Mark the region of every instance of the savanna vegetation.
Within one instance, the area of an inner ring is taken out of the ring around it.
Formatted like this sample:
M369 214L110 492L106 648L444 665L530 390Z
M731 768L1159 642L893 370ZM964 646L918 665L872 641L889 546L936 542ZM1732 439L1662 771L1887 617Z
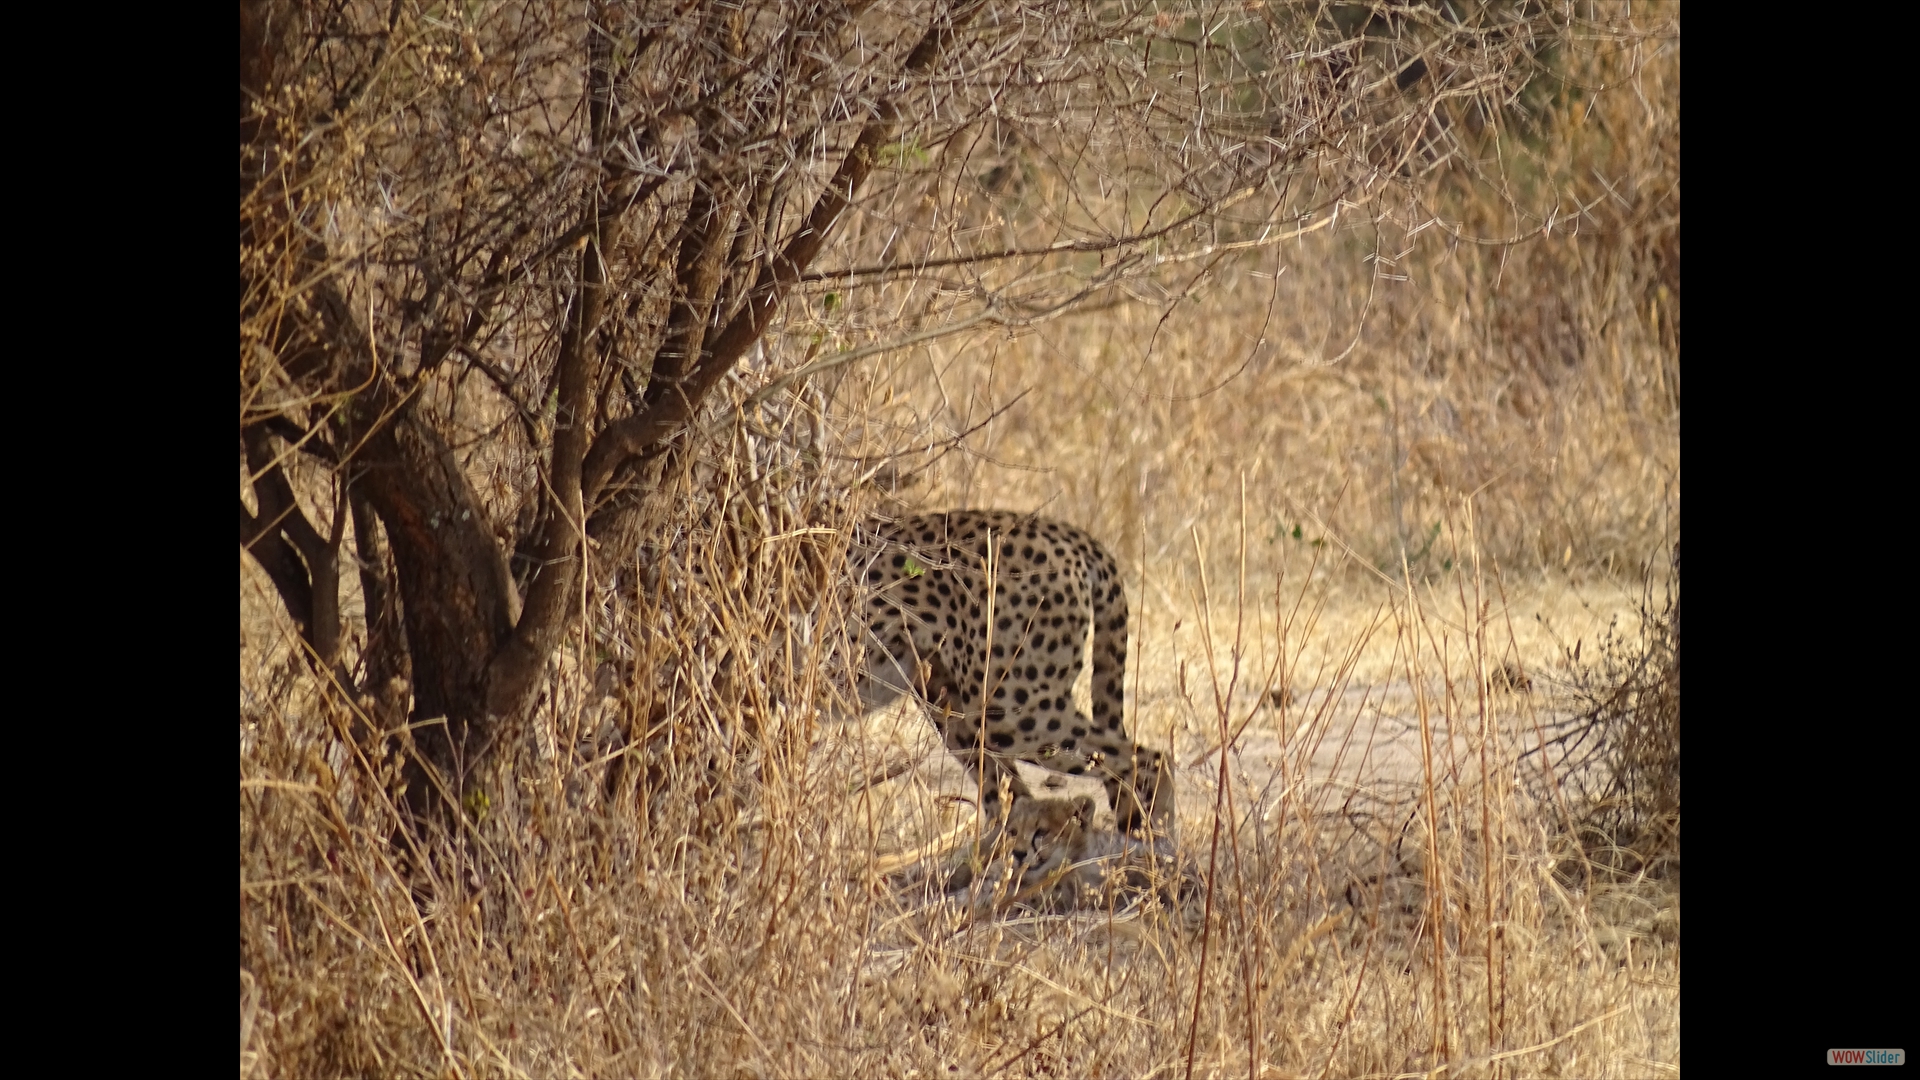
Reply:
M1679 1072L1679 5L1623 2L637 2L245 1L240 19L240 910L242 1075L1656 1076ZM958 769L914 710L858 716L845 551L858 521L960 505L1039 510L1100 536L1123 562L1133 613L1128 728L1179 758L1182 882L1094 907L970 909L939 896L940 866L976 822Z

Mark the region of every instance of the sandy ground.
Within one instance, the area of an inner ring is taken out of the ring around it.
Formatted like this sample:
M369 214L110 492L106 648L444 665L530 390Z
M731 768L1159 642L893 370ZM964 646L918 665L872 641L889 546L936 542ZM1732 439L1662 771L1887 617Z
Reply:
M1590 650L1613 619L1625 629L1635 625L1636 585L1550 581L1511 587L1488 602L1483 635L1488 670L1516 664L1532 685L1524 690L1495 689L1482 698L1476 688L1460 598L1428 597L1420 658L1412 666L1386 590L1329 587L1301 602L1283 652L1278 628L1286 617L1250 611L1241 628L1242 674L1231 690L1234 612L1213 611L1212 654L1221 677L1218 698L1206 662L1205 632L1195 612L1149 602L1137 627L1129 673L1129 730L1145 744L1176 749L1181 830L1186 837L1206 835L1217 798L1223 703L1237 816L1268 818L1281 803L1319 815L1349 815L1357 805L1384 819L1411 805L1429 769L1442 792L1475 792L1484 766L1495 779L1534 784L1541 779L1535 747L1571 709L1564 693L1567 650ZM854 777L879 775L913 762L912 770L875 787L874 840L879 851L908 850L970 818L971 784L916 707L904 702L851 723L823 728L817 763ZM1057 777L1054 795L1099 791L1094 782ZM1085 708L1085 677L1077 695Z

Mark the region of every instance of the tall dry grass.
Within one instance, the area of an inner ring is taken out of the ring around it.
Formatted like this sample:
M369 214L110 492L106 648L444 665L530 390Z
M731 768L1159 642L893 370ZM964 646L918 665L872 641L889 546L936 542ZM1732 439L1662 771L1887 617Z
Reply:
M1163 719L1181 760L1181 816L1192 890L1176 904L982 919L874 869L875 858L923 840L966 813L946 797L966 788L929 738L920 770L876 785L894 753L857 727L818 729L810 744L777 736L810 729L781 706L818 667L796 635L761 635L752 612L712 612L710 625L661 635L685 666L726 665L709 630L728 628L734 663L753 672L733 699L666 702L661 732L611 751L584 737L608 707L558 694L520 772L488 781L462 833L415 854L389 845L398 820L369 763L342 751L343 706L291 677L243 710L241 840L244 1070L254 1074L751 1075L1394 1075L1440 1067L1468 1075L1642 1076L1672 1071L1678 1052L1677 902L1631 883L1584 889L1569 881L1553 777L1516 762L1543 721L1540 696L1493 691L1495 658L1511 644L1495 581L1467 543L1440 587L1384 592L1370 635L1399 677L1363 683L1352 675L1367 642L1347 640L1348 661L1312 678L1295 658L1335 589L1325 577L1261 597L1193 570L1185 669L1170 687L1145 655L1134 717L1158 743ZM395 868L402 859L430 869L425 890Z
M1626 578L1677 532L1679 399L1679 71L1677 39L1655 39L1633 48L1574 55L1519 96L1487 160L1436 168L1436 180L1409 186L1403 204L1318 214L1304 230L1230 221L1198 237L1218 254L1170 258L1158 277L1130 281L1125 296L1006 337L937 340L869 362L849 375L835 399L899 446L898 432L972 432L962 451L901 462L910 503L1042 507L1157 561L1184 540L1189 524L1233 514L1244 478L1263 537L1302 531L1348 544L1364 563L1424 571L1437 525L1466 498L1474 500L1481 550L1511 572L1591 571ZM810 305L794 305L781 331L792 349L861 345L906 337L892 318L928 292L1007 289L1012 280L1094 281L1102 257L1089 253L1033 267L868 286L820 283ZM977 231L1032 229L1045 241L1072 223L1138 216L1125 174L1055 176L1017 149L1004 154L1018 182L992 199L959 191L938 211ZM880 248L903 224L883 218L851 242ZM934 211L903 205L896 219Z
M1508 199L1469 179L1435 190L1428 210L1453 229L1371 220L1215 264L1176 301L1148 296L1006 339L894 353L783 405L760 405L672 464L680 489L633 572L585 592L581 635L556 659L534 736L467 793L459 832L416 839L397 829L392 763L368 759L351 736L359 707L313 677L258 568L241 561L240 839L243 1075L1146 1076L1658 1076L1678 1072L1678 890L1642 874L1580 875L1585 790L1545 745L1585 684L1528 609L1553 612L1566 639L1583 610L1627 594L1678 533L1678 54L1675 41L1645 49L1604 96L1566 88L1538 99L1534 159L1504 175L1568 214L1549 235L1501 249L1458 239L1526 232ZM915 716L825 721L848 668L835 584L846 524L875 506L896 503L1030 507L1090 527L1122 556L1135 613L1129 725L1177 753L1189 895L1113 909L979 919L874 865L969 819L956 769ZM796 303L749 377L799 350L876 333L870 306ZM972 431L961 447L886 458L946 431Z

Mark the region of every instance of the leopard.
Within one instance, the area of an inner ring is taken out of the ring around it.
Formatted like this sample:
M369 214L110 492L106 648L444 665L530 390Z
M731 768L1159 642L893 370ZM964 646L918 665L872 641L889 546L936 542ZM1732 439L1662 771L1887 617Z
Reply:
M1119 566L1109 551L1084 529L1036 514L1004 510L952 510L870 523L855 534L849 555L864 596L853 615L865 649L857 686L862 707L876 710L910 694L925 706L946 747L979 786L982 812L997 818L1003 786L1017 804L1031 796L1013 762L1023 761L1056 772L1101 780L1118 829L1132 836L1174 837L1174 789L1170 756L1130 738L1123 721L1128 609ZM1074 684L1084 669L1091 634L1091 717L1072 700Z

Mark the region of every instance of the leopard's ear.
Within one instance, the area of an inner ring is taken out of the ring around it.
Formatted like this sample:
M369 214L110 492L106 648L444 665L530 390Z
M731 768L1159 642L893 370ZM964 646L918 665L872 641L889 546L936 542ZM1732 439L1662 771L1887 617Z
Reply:
M1090 795L1080 795L1073 800L1074 814L1084 822L1090 822L1095 812L1095 801Z

